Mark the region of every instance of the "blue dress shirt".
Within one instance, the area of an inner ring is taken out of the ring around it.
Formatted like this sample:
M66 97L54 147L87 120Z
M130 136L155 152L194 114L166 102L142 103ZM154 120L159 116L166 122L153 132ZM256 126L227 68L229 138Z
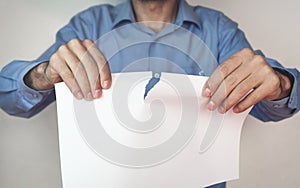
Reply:
M90 39L95 42L108 60L112 73L127 71L153 71L154 75L160 74L162 72L171 72L198 75L209 76L218 65L235 53L244 48L251 48L243 32L238 28L236 23L231 20L221 12L199 6L193 7L189 5L183 0L179 1L179 7L177 16L173 24L167 25L161 32L156 33L142 25L136 24L134 14L130 0L116 6L106 5L101 5L92 7L74 16L69 23L60 30L57 34L55 43L43 54L37 59L30 62L18 60L12 62L3 68L0 74L0 107L9 114L24 117L31 117L39 112L55 100L55 94L54 89L43 91L36 91L26 86L23 80L24 76L34 67L43 62L48 62L53 53L61 46L76 38L81 40ZM255 105L251 112L252 115L263 121L276 121L290 117L298 111L300 106L300 75L297 69L286 69L276 61L268 58L265 60L275 69L287 75L293 82L293 87L290 96L281 100L275 101L262 101ZM196 50L201 51L203 61L199 64L192 53ZM220 188L225 187L225 184L219 184ZM256 51L257 54L263 55L261 51ZM187 33L189 37L186 38L183 31ZM143 40L134 43L138 38ZM125 46L129 40L130 45ZM118 53L113 53L116 49ZM187 47L183 44L189 44ZM206 52L205 48L210 50ZM116 39L120 39L116 43Z

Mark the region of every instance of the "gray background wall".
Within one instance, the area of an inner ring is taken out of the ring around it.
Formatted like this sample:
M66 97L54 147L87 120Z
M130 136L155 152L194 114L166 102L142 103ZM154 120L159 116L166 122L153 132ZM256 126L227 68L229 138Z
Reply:
M57 126L55 104L52 104L40 114L28 120L11 117L0 111L0 188L32 188L39 187L46 188L61 187L58 147ZM263 123L251 117L247 118L242 134L240 163L240 179L228 183L228 188L256 188L271 187L276 188L300 186L299 174L300 170L300 150L298 146L300 142L300 128L299 124L300 116L298 113L295 117L276 123ZM56 0L49 1L31 0L1 0L0 5L0 54L0 68L13 59L21 59L30 60L35 58L53 43L56 31L68 21L70 17L79 11L91 5L106 2L113 4L120 2L120 0L92 0L78 1L66 0L62 1ZM254 47L263 50L268 57L273 57L279 60L286 66L300 68L299 61L300 24L298 24L300 2L296 0L263 0L242 1L226 0L221 1L213 0L189 0L190 3L212 7L223 11L230 17L240 23L240 27L246 32L248 38Z

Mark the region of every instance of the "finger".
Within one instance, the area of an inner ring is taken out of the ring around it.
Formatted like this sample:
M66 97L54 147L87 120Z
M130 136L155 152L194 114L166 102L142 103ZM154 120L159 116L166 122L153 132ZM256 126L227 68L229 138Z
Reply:
M260 101L265 98L267 92L268 94L269 90L268 86L265 85L267 84L263 84L261 85L255 89L253 91L237 104L234 106L233 110L235 113L239 113L243 112Z
M99 96L99 91L101 91L101 86L98 81L99 73L98 68L95 61L81 41L76 41L75 39L74 44L69 42L68 46L71 50L77 57L81 62L85 70L89 84L89 90L90 88L88 95L89 98L98 98Z
M49 66L50 69L50 65L52 69L53 69L59 74L62 80L66 85L72 93L77 99L81 99L84 97L78 84L72 72L68 66L65 61L56 54L54 54L51 58Z
M248 63L243 63L229 75L225 79L220 85L217 90L213 95L211 98L212 104L214 104L215 108L219 107L219 112L224 113L227 111L243 97L247 93L259 84L261 83L261 76L259 76L259 67L253 60Z
M109 65L106 59L102 53L99 49L93 42L89 40L84 40L86 41L83 41L84 46L87 48L90 54L96 62L97 64L100 76L100 82L103 89L107 89L110 88L112 81L111 74L110 70Z
M223 81L226 77L236 69L242 64L242 59L238 56L232 56L218 67L213 73L204 85L202 93L203 93L203 96L207 97L211 97Z
M217 89L212 96L210 100L212 102L208 103L211 105L212 104L214 105L208 108L212 108L212 110L217 107L221 105L220 111L222 112L226 112L228 110L228 105L226 100L226 104L225 102L223 102L230 94L239 84L243 84L242 82L246 79L251 75L251 70L253 70L253 68L249 65L246 66L245 64L242 64L229 75L225 78ZM252 87L250 84L249 87ZM248 89L251 90L252 88ZM225 110L227 110L226 111L222 111ZM220 104L223 103L222 105Z
M262 82L258 79L257 75L250 75L249 77L244 80L238 85L234 89L224 101L222 105L219 108L219 112L224 113L230 109L239 102L248 94L255 88L257 88L261 83Z
M82 43L83 47L84 46L86 50L88 55L89 55L90 62L93 62L92 66L89 67L92 68L95 70L97 70L97 72L94 72L93 75L94 78L90 78L94 80L91 80L91 81L95 86L93 87L95 91L94 92L94 98L98 98L101 97L102 93L101 78L101 74L99 70L99 67L94 54L95 46L93 42L94 41L89 40L86 40L82 41Z
M261 68L261 72L257 71L255 76L255 74L251 77L258 79L255 81L253 81L253 85L258 84L252 88L254 90L243 99L239 101L237 105L234 106L233 110L235 113L239 113L244 111L246 110L253 105L264 99L266 99L271 96L276 95L280 92L280 81L278 77L274 74L267 73L273 69L268 69L268 68L264 70L262 69ZM246 85L250 85L252 83L246 83Z
M73 74L73 75L77 82L82 92L85 99L88 100L92 100L93 98L91 91L89 82L87 74L83 65L80 61L80 60L77 56L69 47L65 45L66 46L61 46L59 49L58 54L60 57L60 58L65 60L68 66L71 70Z

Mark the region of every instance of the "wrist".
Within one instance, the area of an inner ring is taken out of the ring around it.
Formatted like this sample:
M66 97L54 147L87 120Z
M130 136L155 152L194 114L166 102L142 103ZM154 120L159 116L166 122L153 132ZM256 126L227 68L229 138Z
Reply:
M44 62L35 67L26 74L24 78L24 83L29 87L35 90L43 90L52 89L54 86L54 84L49 81L46 76L45 71L48 65L48 62Z
M279 100L287 97L291 95L290 94L292 89L292 80L290 80L290 78L284 74L283 74L279 71L275 70L277 71L275 71L278 76L280 80L280 87L281 93L277 100Z

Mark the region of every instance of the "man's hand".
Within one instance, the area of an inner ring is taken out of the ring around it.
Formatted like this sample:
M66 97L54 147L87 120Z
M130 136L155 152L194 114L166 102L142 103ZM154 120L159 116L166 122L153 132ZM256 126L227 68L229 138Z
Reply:
M63 81L65 83L76 98L81 99L92 100L101 97L102 93L102 89L108 89L111 85L111 75L108 63L103 55L94 43L90 40L81 41L77 39L73 39L67 44L60 47L57 52L53 54L49 62L46 62L41 64L29 72L25 77L25 83L30 87L37 90L43 90L53 88L54 84Z
M276 100L284 98L289 95L291 88L291 84L289 78L277 72L271 67L269 65L262 56L255 54L251 49L243 49L232 56L218 67L208 80L203 89L203 96L211 98L206 107L210 110L218 109L220 113L224 113L233 107L234 113L239 113L244 111L253 105L264 99L267 100Z

